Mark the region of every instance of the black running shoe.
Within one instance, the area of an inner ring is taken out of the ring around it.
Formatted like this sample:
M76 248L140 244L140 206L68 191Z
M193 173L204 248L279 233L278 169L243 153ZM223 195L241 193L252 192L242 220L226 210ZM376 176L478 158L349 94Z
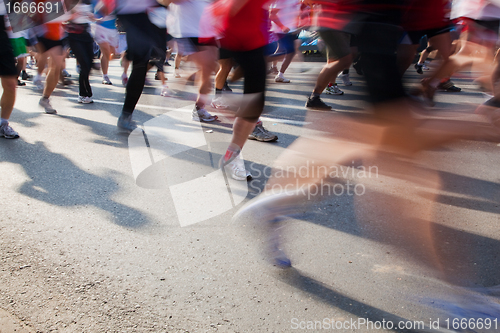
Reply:
M23 80L27 80L32 77L32 76L28 74L25 70L22 70L21 75L21 79Z
M323 110L327 111L332 110L332 107L326 104L321 100L319 96L315 96L313 97L309 97L305 105L306 107L307 108L319 110Z
M364 74L359 63L355 63L354 62L353 67L358 75L363 76Z
M417 64L414 65L415 68L417 73L419 74L423 74L423 65L421 65L417 63Z
M443 90L447 92L460 92L461 90L461 88L454 86L453 82L450 80L447 81L438 85L438 89Z
M224 84L223 89L222 87L222 91L228 92L232 92L232 89L228 86L228 82L226 81Z

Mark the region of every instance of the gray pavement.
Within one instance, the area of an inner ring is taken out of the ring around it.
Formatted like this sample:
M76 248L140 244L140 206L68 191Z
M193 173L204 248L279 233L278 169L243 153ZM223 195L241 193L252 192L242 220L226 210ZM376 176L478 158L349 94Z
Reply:
M102 85L100 75L94 70L91 79L95 104L85 105L76 103L78 85L57 88L51 100L59 115L45 115L37 104L41 94L31 85L20 87L11 123L21 136L18 140L0 140L0 176L2 203L0 218L0 308L10 315L0 314L0 332L14 332L14 325L21 323L36 332L282 332L331 330L331 322L369 320L376 323L374 329L359 325L335 330L345 332L387 332L392 330L375 327L381 321L403 322L409 326L438 319L437 312L427 306L426 298L450 298L451 289L418 262L409 261L401 251L377 237L376 223L384 220L385 216L372 216L371 228L358 224L353 197L346 194L321 196L304 209L304 214L289 220L286 246L293 263L293 269L281 271L267 264L260 252L264 242L250 219L232 222L231 218L241 204L261 191L271 164L298 136L332 130L306 116L304 105L322 63L293 63L286 76L293 81L289 84L278 84L269 79L264 126L279 136L277 143L249 141L243 152L247 166L255 175L246 192L233 191L232 201L211 191L212 177L223 143L228 142L231 134L230 116L222 114L220 124L204 124L201 129L185 119L194 103L197 88L183 79L174 79L169 68L169 85L177 95L173 97L159 97L159 84L149 72L150 84L145 89L134 116L145 127L150 146L141 151L141 132L136 141L117 131L116 122L124 97L118 61L113 61L109 71L113 86ZM475 269L474 283L485 286L500 285L498 264L500 210L499 147L495 142L463 141L426 153L424 157L433 162L428 168L439 171L443 184L435 211L435 227L443 254L456 250L472 256L472 260L462 261L454 257L457 278L468 266ZM485 99L469 78L465 76L453 80L464 90L457 94L438 93L438 106L458 113ZM338 112L353 114L362 112L362 79L352 73L353 87L340 86L346 93L342 96L323 96ZM404 184L394 183L387 194L387 205L409 197ZM192 150L182 149L174 156L164 152L198 139L202 142ZM171 131L162 131L162 120L179 120ZM162 139L169 134L176 147L162 146ZM68 60L68 70L75 76L73 60ZM242 82L233 84L235 92L241 92ZM139 150L129 149L130 142L137 142ZM207 183L189 182L205 176ZM162 161L149 173L142 172ZM416 81L418 75L410 73L409 78ZM198 137L189 137L196 130Z

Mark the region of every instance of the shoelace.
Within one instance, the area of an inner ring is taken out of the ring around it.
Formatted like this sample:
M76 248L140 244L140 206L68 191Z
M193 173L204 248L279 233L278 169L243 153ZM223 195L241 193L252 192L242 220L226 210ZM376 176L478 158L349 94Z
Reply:
M12 129L13 128L9 126L8 123L0 127L2 130L3 128L3 133L7 135L13 135L17 133Z

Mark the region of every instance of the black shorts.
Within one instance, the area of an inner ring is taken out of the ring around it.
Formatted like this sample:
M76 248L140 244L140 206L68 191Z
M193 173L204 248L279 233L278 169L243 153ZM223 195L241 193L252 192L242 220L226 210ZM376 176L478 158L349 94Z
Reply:
M196 37L189 37L185 38L177 38L175 39L177 43L178 50L181 55L190 55L200 51L200 47L205 46L217 46L215 38L203 39Z
M18 74L16 67L15 60L11 43L5 30L4 20L3 16L0 16L0 76L17 76Z
M265 55L265 46L257 49L246 51L240 51L226 50L230 58L234 59L237 64L243 69L244 75L244 94L253 94L255 97L249 101L238 110L236 114L237 117L242 117L252 121L257 120L264 110L265 89L266 83L266 63L264 53Z
M410 38L411 42L413 45L420 44L420 41L423 36L427 36L427 38L431 38L438 35L449 32L454 28L452 26L446 25L448 26L437 28L429 29L416 31L412 31L408 32L408 37Z
M228 50L223 48L219 48L219 59L221 60L233 58L232 57L231 51Z
M49 50L55 47L59 46L63 47L64 44L63 40L54 40L48 39L44 37L37 37L38 41L38 43L42 45L43 50L40 51L43 52L44 52Z

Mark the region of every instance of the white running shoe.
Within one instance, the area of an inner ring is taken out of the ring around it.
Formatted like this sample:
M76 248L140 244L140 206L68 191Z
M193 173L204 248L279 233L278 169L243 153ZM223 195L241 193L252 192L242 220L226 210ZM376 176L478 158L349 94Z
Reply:
M78 103L89 104L94 102L91 97L89 97L79 96L78 99Z
M44 108L46 113L49 114L56 114L57 112L51 105L49 99L47 98L42 97L39 102L39 105L43 107Z
M33 84L38 88L36 89L43 90L44 88L44 84L41 78L36 78L33 80Z
M247 171L245 167L244 162L241 158L241 153L239 153L231 162L224 166L224 169L233 179L241 181L247 180L251 180L253 178L252 177L251 173Z
M224 98L222 97L216 97L218 98L214 98L211 103L211 106L216 109L222 109L220 110L226 109L229 107L226 102Z
M102 84L108 85L112 85L112 83L109 78L108 76L103 76Z
M13 130L11 126L9 126L9 122L6 122L1 125L0 126L0 137L3 137L7 139L14 139L19 138L19 136L17 132Z
M214 121L218 119L218 117L216 116L211 115L206 109L202 108L198 110L196 108L196 106L195 106L192 112L192 120L195 121L210 122Z
M283 73L279 72L276 76L275 78L275 82L282 83L290 83L291 81L283 76Z
M344 85L347 86L352 86L352 82L350 80L349 74L343 74L341 73L337 76L342 79Z
M172 95L174 95L170 89L169 89L167 85L163 85L165 86L162 86L162 89L160 95L164 97L174 96Z
M339 89L337 85L331 85L333 86L329 86L326 88L326 92L327 94L336 95L343 95L344 93L343 91Z

